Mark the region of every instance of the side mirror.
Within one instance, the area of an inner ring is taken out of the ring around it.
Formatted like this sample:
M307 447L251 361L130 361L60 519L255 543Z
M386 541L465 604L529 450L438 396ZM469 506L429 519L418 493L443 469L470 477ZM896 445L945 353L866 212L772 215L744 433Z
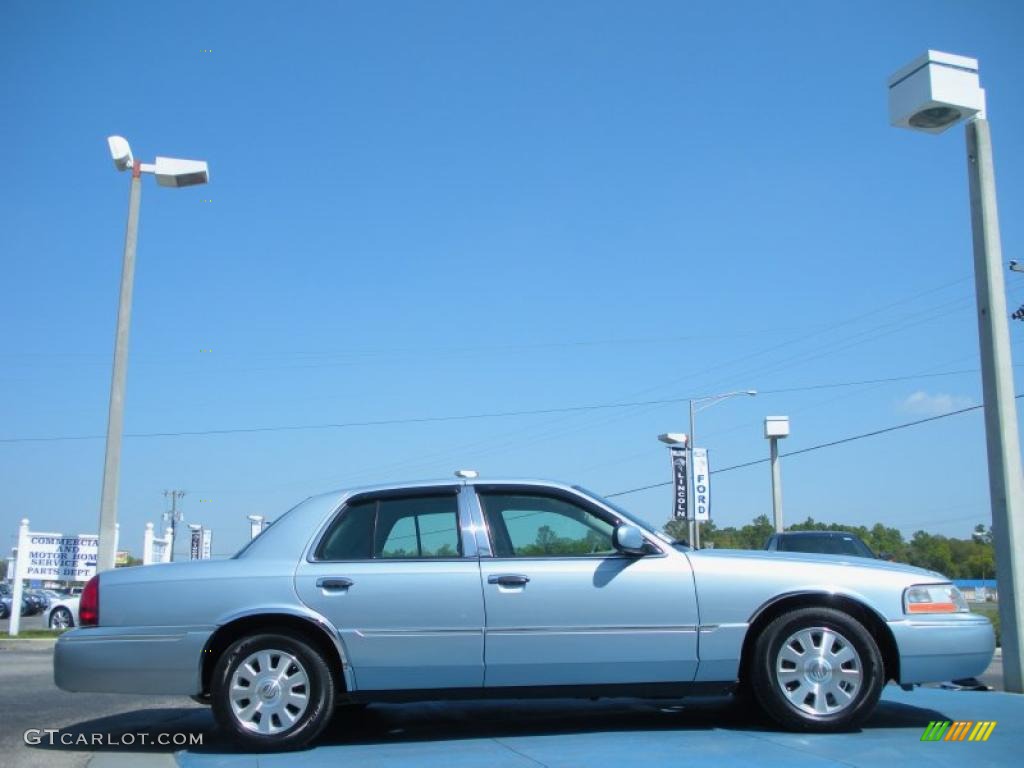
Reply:
M647 549L645 540L640 530L634 526L627 524L621 524L614 530L613 537L613 543L616 549L625 554L639 556L646 554Z

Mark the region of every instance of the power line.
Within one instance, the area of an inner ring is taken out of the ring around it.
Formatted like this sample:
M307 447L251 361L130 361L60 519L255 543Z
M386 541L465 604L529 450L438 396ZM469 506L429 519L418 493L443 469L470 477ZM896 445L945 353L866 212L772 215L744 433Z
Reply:
M284 425L261 427L247 427L170 432L152 432L124 433L127 438L140 438L202 436L348 428L415 424L460 421L580 412L675 404L689 401L692 396L652 400L570 406L550 408L448 415L301 425ZM908 375L875 379L820 384L761 391L762 394L777 394L880 383L886 383L977 372L979 369L962 369L940 373ZM92 435L0 438L0 443L54 442L105 439L105 434Z
M855 441L896 431L977 410L982 409L984 405L976 405L942 414L883 428L869 432L835 440L782 454L781 457L793 456L824 448L837 446ZM673 481L667 481L603 495L609 498L630 494L663 486L671 485ZM730 466L716 470L712 470L710 474L719 474L730 471L768 462L770 458L763 458ZM1024 398L1024 394L1016 395L1015 399Z

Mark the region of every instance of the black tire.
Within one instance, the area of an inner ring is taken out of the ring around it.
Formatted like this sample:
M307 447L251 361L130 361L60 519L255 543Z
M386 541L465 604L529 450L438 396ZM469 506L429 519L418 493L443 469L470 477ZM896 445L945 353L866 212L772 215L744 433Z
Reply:
M73 615L67 607L59 606L51 611L49 616L48 625L51 630L64 629L69 629L75 626Z
M301 748L316 738L327 725L334 711L336 694L333 674L318 650L305 639L292 635L267 633L242 638L231 645L218 659L212 675L210 701L213 714L220 727L246 750L277 751ZM233 678L238 682L247 681L254 692L251 700L236 692L232 700L231 688ZM289 688L278 684L282 676L306 682ZM304 710L288 703L289 695L305 699Z
M878 702L885 679L884 665L877 644L862 624L841 611L825 608L809 608L791 611L772 621L757 639L750 667L750 679L755 696L767 715L787 729L824 732L853 728L871 714Z

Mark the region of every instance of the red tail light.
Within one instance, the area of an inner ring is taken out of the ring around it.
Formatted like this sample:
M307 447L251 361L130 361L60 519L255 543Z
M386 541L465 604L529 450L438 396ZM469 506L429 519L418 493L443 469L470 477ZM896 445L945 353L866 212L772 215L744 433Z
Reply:
M88 581L81 595L79 605L79 620L80 626L98 626L99 622L99 574Z

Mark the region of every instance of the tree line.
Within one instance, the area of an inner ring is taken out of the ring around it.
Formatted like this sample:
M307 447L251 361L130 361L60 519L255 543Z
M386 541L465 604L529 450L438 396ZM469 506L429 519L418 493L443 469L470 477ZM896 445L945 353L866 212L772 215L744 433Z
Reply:
M901 562L937 571L953 579L994 579L995 559L990 528L978 523L969 539L961 539L931 534L920 529L907 541L898 529L877 523L871 527L819 522L809 517L805 521L786 527L786 531L840 531L853 533L862 539L876 554ZM718 527L712 520L701 525L701 546L728 549L764 549L767 540L774 532L774 525L766 515L759 515L749 524L739 527ZM686 540L687 524L680 520L673 520L665 525L665 532L674 538Z

